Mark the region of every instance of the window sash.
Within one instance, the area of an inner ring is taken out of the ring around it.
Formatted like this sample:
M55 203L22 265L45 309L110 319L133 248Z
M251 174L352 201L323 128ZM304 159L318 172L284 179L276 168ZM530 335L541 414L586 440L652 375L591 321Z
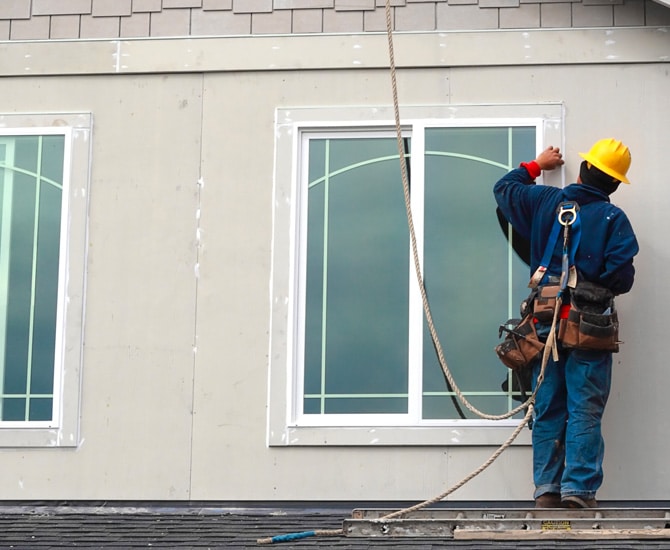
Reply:
M0 276L3 282L0 293L0 426L53 426L58 416L60 403L53 397L61 365L56 362L59 342L58 333L63 307L61 296L63 263L60 251L63 245L63 173L65 150L69 135L69 129L45 129L13 130L10 135L0 136L6 154L0 161L3 173L2 221L0 229ZM22 163L26 163L27 169L17 165L18 142L22 143ZM16 256L23 250L28 252L27 257ZM13 322L8 318L13 311Z

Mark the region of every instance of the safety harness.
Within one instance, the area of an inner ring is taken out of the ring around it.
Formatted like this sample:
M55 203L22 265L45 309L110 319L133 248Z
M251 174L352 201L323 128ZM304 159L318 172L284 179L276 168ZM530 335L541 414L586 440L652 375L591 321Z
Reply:
M563 248L561 272L559 284L561 293L568 287L575 288L577 281L577 273L575 265L575 256L581 237L581 223L579 215L580 206L574 200L560 203L557 209L557 216L548 239L544 254L539 266L531 278L529 287L536 288L549 282L549 275L548 271L560 232L563 225Z
M552 228L540 265L531 278L529 284L530 288L538 288L549 281L549 275L548 271L560 232L563 226L563 240L561 270L559 282L559 288L554 306L555 309L560 309L558 316L562 318L567 316L570 308L570 304L562 305L566 287L575 288L577 283L577 271L575 265L575 256L581 237L581 221L579 215L580 206L574 201L567 201L559 204L556 219ZM558 361L557 338L551 338L551 350L554 361Z

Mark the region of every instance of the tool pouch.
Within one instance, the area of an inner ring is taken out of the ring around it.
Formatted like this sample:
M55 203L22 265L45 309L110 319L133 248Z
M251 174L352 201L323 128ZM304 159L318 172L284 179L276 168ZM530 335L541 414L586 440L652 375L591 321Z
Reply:
M614 304L614 297L612 292L596 283L580 282L575 289L571 289L570 310L566 319L561 319L559 327L558 339L565 348L619 352L618 332L619 326L617 313Z
M542 323L550 323L552 322L557 301L557 297L560 290L560 285L546 285L544 286L538 287L533 300L533 313L535 318Z
M516 371L526 368L535 360L539 357L544 347L544 343L539 340L537 334L534 323L532 314L528 314L522 320L514 319L508 320L505 324L500 327L500 335L505 330L507 334L503 342L494 348L497 355L502 362L509 368ZM514 328L505 328L511 326Z

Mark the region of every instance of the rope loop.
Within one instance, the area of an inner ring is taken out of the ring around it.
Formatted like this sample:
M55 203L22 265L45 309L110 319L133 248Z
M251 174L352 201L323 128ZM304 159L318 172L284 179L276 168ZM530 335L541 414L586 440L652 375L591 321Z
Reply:
M386 21L394 115L395 119L396 138L400 162L400 167L404 198L410 237L414 268L422 300L423 308L428 328L434 343L440 366L450 386L467 409L481 418L491 420L501 420L513 417L528 407L530 403L530 398L513 409L504 414L494 415L481 411L469 402L456 383L446 361L433 319L423 279L419 257L417 241L411 206L410 189L407 172L400 119L395 60L393 42L393 33L390 0L386 0ZM531 398L534 398L538 385Z

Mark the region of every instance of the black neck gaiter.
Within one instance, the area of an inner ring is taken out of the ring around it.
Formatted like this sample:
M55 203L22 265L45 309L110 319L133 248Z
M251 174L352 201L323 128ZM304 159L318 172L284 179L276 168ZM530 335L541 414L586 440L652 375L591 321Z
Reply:
M592 165L589 168L589 164L587 161L583 161L580 166L580 178L582 183L589 186L594 187L604 192L608 195L616 191L620 182Z

